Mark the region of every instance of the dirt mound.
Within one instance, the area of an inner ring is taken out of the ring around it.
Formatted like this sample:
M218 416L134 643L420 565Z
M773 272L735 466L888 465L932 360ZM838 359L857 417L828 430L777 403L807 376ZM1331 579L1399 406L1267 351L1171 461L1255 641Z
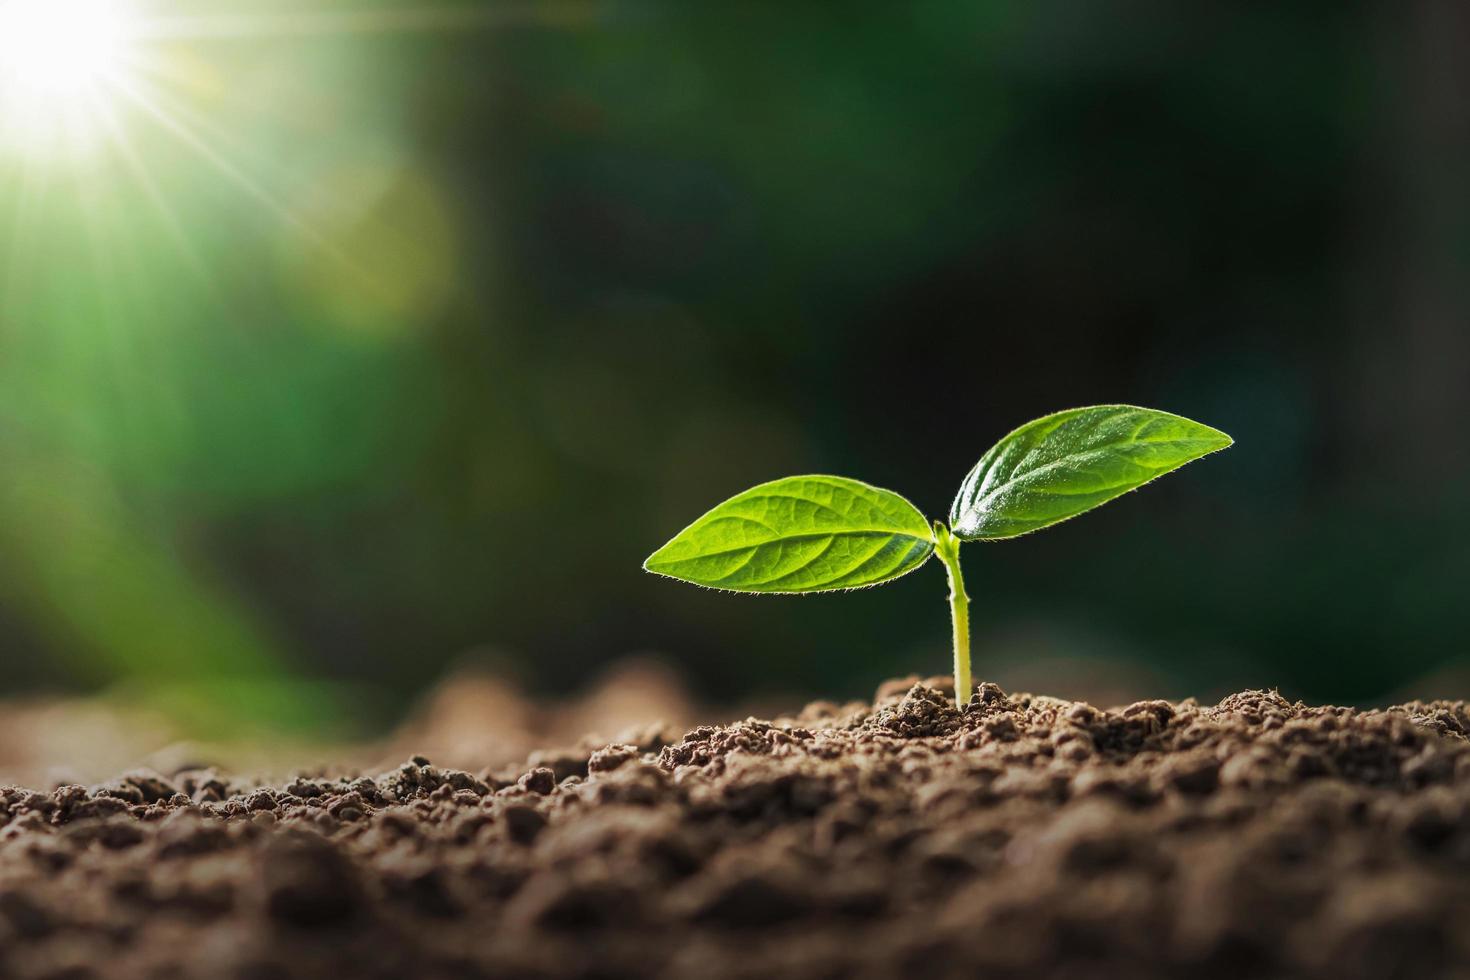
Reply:
M132 775L92 789L0 790L0 978L550 977L1207 977L1316 976L1349 979L1470 974L1470 716L1464 703L1415 703L1377 712L1302 705L1262 691L1233 695L1214 707L1151 700L1113 711L983 686L961 713L933 685L887 684L873 706L810 705L799 717L659 734L590 751L542 753L534 769L471 773L439 769L420 757L378 777L299 778L280 786L251 786L208 771Z

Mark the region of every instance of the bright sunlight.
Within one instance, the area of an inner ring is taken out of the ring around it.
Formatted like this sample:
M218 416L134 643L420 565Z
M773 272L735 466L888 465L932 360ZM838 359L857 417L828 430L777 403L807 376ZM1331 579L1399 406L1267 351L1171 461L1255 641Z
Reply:
M117 68L126 39L125 20L119 7L104 0L11 0L0 7L0 66L4 69L7 85L14 85L17 97L31 96L42 99L71 96L84 91Z
M108 110L107 89L126 73L132 25L129 6L117 0L0 0L0 142L29 153L85 147L94 141L97 127Z

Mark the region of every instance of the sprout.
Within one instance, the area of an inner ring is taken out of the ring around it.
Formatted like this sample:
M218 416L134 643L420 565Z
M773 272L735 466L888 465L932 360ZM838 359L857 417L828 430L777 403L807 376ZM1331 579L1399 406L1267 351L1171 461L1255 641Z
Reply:
M1068 410L1038 419L1010 433L985 454L962 483L946 522L931 521L903 496L851 479L829 476L791 477L763 484L735 496L706 513L646 560L647 571L706 587L737 592L795 594L856 589L887 583L916 569L937 554L948 575L954 638L954 676L957 705L967 703L971 690L968 605L959 556L961 542L1004 540L1055 525L1099 506L1192 461L1233 445L1227 434L1173 414L1131 406L1111 405Z

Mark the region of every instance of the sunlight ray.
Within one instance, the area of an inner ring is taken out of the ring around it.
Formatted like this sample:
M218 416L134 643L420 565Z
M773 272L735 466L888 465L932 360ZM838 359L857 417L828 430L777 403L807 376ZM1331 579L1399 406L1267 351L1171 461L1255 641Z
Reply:
M208 142L126 79L115 78L115 88L162 127L186 145L248 196L265 208L309 243L367 285L371 280L348 256L238 167L212 147Z
M267 38L274 37L433 32L485 29L523 24L546 26L573 26L589 22L597 7L586 0L563 0L559 2L498 3L493 9L446 6L373 10L302 10L285 13L234 13L154 16L138 26L132 36L144 40L193 40Z
M203 285L214 286L214 278L199 251L190 240L179 215L164 195L158 184L143 163L112 108L100 99L96 99L94 109L105 128L112 145L125 167L153 206L159 220L181 256Z
M263 153L251 145L251 141L241 136L237 127L226 126L190 105L179 94L182 80L156 62L140 61L132 75L135 89L142 95L141 84L149 82L146 96L156 110L168 116L176 126L186 129L202 142L206 143L217 156L230 159L237 170L252 173L254 182L259 185L267 172L285 177L287 173L280 160ZM259 109L263 107L251 101L231 100L237 104Z
M116 417L107 422L114 431L125 430L130 423L138 388L146 385L151 393L160 382L140 364L141 353L134 337L128 332L129 312L137 302L136 278L128 273L138 252L132 236L118 232L113 211L105 200L102 188L93 182L79 181L76 186L92 281L101 290L94 290L94 301L86 307L86 334L91 356L106 360L110 410Z
M14 302L21 293L28 262L35 253L27 244L26 237L31 231L35 213L39 208L49 188L50 171L33 158L22 158L17 192L14 196L15 205L8 242L9 259L4 270L4 293L0 297L0 314L5 313L5 307Z

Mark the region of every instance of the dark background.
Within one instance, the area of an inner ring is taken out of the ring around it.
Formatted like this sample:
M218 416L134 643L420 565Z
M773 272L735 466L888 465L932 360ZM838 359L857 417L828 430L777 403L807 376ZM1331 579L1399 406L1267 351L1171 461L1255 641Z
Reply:
M148 700L314 723L333 714L375 726L456 664L482 663L548 695L575 692L619 657L652 652L716 702L767 694L861 696L886 676L948 670L948 621L938 566L868 593L802 598L720 596L642 574L643 557L708 507L755 482L806 471L849 475L899 491L938 517L981 452L1016 424L1066 406L1123 401L1176 411L1231 432L1237 446L1083 519L1020 541L967 547L978 675L1065 694L1095 675L1144 695L1215 695L1248 684L1307 698L1370 702L1422 690L1464 695L1470 506L1470 8L1458 3L1183 4L1113 3L460 5L439 22L341 2L323 8L369 19L297 24L288 3L261 30L156 42L177 70L150 81L197 141L133 106L125 123L159 195L109 152L52 171L37 194L34 168L8 163L0 199L22 233L0 241L0 387L0 685L7 691L124 689Z

